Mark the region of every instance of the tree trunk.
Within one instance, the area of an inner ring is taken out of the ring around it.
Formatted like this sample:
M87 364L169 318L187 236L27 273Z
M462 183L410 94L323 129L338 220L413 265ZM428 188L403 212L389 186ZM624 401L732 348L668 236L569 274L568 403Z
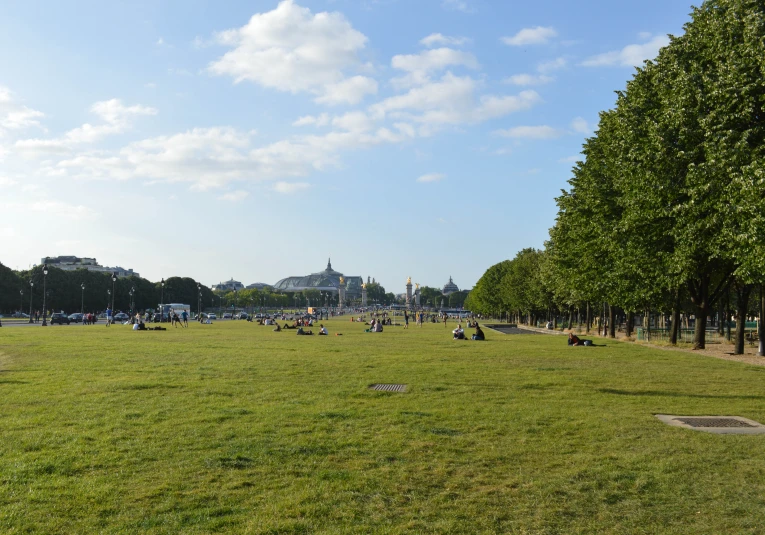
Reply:
M573 330L573 321L574 307L572 306L570 306L569 311L569 319L568 326L569 330Z
M628 338L632 336L632 331L634 320L634 312L632 311L628 311L626 317L626 322L625 331L626 335Z
M615 310L613 305L609 304L608 306L609 320L608 318L609 332L609 338L615 338Z
M723 337L725 333L724 326L724 322L723 318L725 314L725 305L721 299L719 303L718 322L718 333L720 337Z
M731 331L730 320L731 316L730 305L730 288L726 294L726 302L725 323L725 327L727 331L727 341L730 342L731 340Z
M737 305L736 306L737 319L736 328L736 341L734 354L739 355L744 353L745 332L746 320L746 315L748 308L748 303L754 285L748 284L738 285L737 283L736 288Z
M765 284L760 284L760 312L758 325L758 329L759 347L758 356L765 356L765 326L763 321L765 318Z
M650 308L647 308L645 312L645 328L644 326L645 339L650 342L651 334L650 327L651 329L650 320L651 320L650 313Z
M586 334L590 334L591 317L591 313L590 304L589 300L586 304Z
M673 345L677 345L678 336L680 328L680 292L679 287L675 292L675 297L672 312L671 322L670 343Z
M707 318L709 307L708 298L708 294L710 278L709 275L703 275L699 280L692 283L689 289L691 294L691 299L695 306L695 322L693 348L695 350L705 349L705 338Z

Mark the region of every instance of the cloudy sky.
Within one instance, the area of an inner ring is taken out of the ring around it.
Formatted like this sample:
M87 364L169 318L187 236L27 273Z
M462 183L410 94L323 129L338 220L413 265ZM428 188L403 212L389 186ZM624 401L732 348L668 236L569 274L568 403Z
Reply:
M471 287L489 265L514 256L521 247L542 247L556 212L554 198L565 186L582 144L638 65L655 54L688 19L689 0L536 0L312 0L61 2L5 2L0 9L0 238L0 263L22 270L48 256L67 254L97 258L101 264L132 268L151 280L174 275L191 276L209 285L232 277L246 284L322 270L331 255L334 268L350 275L372 276L393 292L402 292L407 275L424 285L442 286L451 274L460 287Z

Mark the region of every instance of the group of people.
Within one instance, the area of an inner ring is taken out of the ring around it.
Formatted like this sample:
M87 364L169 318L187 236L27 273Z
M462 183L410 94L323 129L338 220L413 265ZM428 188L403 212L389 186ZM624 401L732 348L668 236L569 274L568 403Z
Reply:
M170 311L171 325L177 328L179 325L183 328L188 328L188 313L186 310L182 310L180 316L175 310L171 309Z
M471 337L472 340L481 341L485 341L485 336L477 321L472 324L475 329L475 333ZM453 340L465 340L467 339L461 324L458 324L456 328L453 331ZM470 328L471 324L469 322L468 325Z
M370 328L365 330L365 332L383 332L383 327L382 320L376 319L372 319L370 323Z

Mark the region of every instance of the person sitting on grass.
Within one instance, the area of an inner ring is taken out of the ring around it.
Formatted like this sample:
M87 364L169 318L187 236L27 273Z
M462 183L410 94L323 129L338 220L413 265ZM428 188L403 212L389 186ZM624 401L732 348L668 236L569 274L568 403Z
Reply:
M473 323L473 325L476 330L474 335L472 336L472 340L480 341L484 341L485 340L485 336L477 321Z
M320 324L320 329L318 334L321 335L328 335L328 331L327 330L323 325L324 324Z
M278 323L276 323L276 327L272 330L275 332L281 332L282 329L281 328ZM285 326L286 328L286 325Z
M458 340L464 340L465 338L464 331L460 324L458 324L456 328L453 331L453 339Z

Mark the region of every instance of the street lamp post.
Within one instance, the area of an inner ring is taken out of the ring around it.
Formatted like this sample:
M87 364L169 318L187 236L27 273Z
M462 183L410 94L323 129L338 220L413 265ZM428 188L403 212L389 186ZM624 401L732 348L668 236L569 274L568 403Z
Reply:
M34 323L34 320L32 311L33 299L33 289L34 283L31 279L29 283L30 285L30 308L29 319L29 323Z
M112 294L112 306L111 306L113 314L114 314L115 310L114 309L114 302L116 295L116 291L115 286L117 278L116 273L113 273L112 278L113 283Z
M21 289L20 292L20 301L19 316L21 316L21 313L23 309L23 289Z
M48 271L47 264L43 265L44 282L44 286L43 295L44 299L43 306L43 321L42 326L47 326L47 310L46 306L47 301L46 288L46 282Z
M164 317L163 308L163 296L164 286L165 282L163 277L161 280L161 292L160 313L160 323L164 320L163 315Z
M81 314L84 314L84 293L85 285L83 282L81 285Z
M235 287L234 292L235 296L235 300L232 311L232 319L234 319L234 316L236 308L238 305L238 297L237 290Z
M129 290L130 301L129 305L131 318L134 314L134 303L133 299L134 291L136 290L132 286L130 292Z
M199 295L198 300L198 310L197 319L199 320L201 317L201 285L202 284L198 283L198 291Z

